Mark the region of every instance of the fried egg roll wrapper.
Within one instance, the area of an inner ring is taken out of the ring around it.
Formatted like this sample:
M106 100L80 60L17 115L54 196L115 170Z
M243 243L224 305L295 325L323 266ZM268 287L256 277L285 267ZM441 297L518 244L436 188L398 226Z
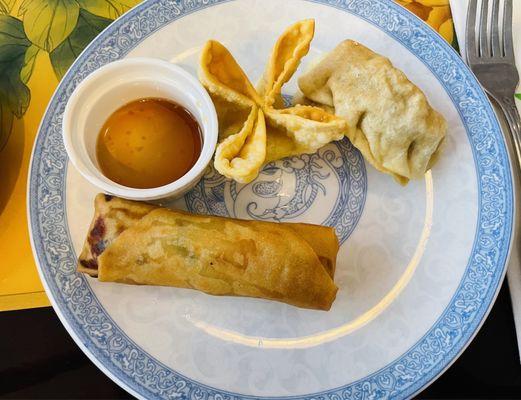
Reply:
M77 270L79 272L86 273L92 276L97 276L98 272L98 267L97 258L114 240L121 233L151 211L158 207L147 203L131 201L108 195L98 194L95 199L94 203L95 209L94 216L89 229L85 243L79 257Z
M78 271L97 277L103 281L185 287L190 287L212 294L237 295L272 299L307 308L329 309L337 289L333 282L339 243L333 228L309 224L293 223L275 223L256 221L245 221L219 217L197 216L180 211L169 211L152 205L99 194L95 200L95 213L78 264ZM118 249L130 257L129 248L134 250L135 260L130 260L114 255ZM161 250L163 259L150 258L152 267L144 261L153 254L157 256ZM182 250L179 241L191 244ZM250 235L247 239L240 235L245 231ZM153 214L154 210L161 211L160 216ZM137 252L137 243L144 247ZM172 249L176 256L171 258ZM252 248L257 252L250 255ZM197 259L196 268L192 266Z
M166 209L160 208L153 210L118 236L113 242L98 258L98 280L105 282L170 286L195 289L214 295L248 296L280 301L300 307L323 310L329 310L336 296L337 288L311 246L291 228L280 224L257 221L243 221L211 216L191 215Z
M98 274L97 258L103 251L122 232L158 206L152 205L147 203L131 201L108 195L98 194L95 200L95 213L89 229L88 235L79 258L77 271L96 277ZM338 240L333 229L318 225L299 223L280 223L291 228L299 235L310 244L329 275L334 278L336 266L336 258L339 247Z

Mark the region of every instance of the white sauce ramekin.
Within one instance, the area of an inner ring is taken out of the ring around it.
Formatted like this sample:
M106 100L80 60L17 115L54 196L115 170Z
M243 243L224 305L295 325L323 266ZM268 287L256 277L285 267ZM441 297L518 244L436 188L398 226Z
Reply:
M69 99L64 112L62 127L64 144L70 160L83 177L104 192L128 199L147 201L179 197L192 188L201 178L215 151L218 135L218 123L215 108L207 92L195 77L178 66L163 60L148 58L129 58L108 64L92 73L79 84ZM96 160L96 142L102 126L112 113L125 104L143 98L161 98L178 103L191 112L200 125L202 134L202 151L195 164L185 175L173 182L157 188L144 189L130 188L114 182L103 175Z

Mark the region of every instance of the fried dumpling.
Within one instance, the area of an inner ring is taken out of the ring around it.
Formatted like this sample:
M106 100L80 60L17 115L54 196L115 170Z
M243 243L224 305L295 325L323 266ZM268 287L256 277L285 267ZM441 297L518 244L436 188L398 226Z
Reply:
M427 170L431 168L436 159L447 130L446 122L442 115L433 109L420 89L408 80L404 73L393 66L388 59L351 40L345 40L313 67L299 78L298 84L305 97L326 109L333 107L335 114L346 119L348 128L347 135L351 141L361 152L367 161L380 171L390 174L403 185L410 179L422 178Z
M257 176L263 164L267 162L293 155L312 153L331 141L342 139L347 127L345 120L329 113L318 107L304 106L284 108L281 93L282 87L292 76L300 63L301 58L307 54L314 32L314 20L303 20L289 27L279 38L275 45L262 78L256 90L240 66L227 49L219 42L212 40L207 42L201 54L199 78L210 94L214 102L219 119L219 142L216 152L214 164L217 171L227 177L242 183L250 182Z

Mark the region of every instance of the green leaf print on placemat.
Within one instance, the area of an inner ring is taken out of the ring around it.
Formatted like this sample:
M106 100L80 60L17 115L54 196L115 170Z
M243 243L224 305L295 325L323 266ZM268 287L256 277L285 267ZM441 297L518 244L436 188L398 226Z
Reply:
M29 81L37 64L37 56L42 52L49 57L56 76L60 79L84 48L113 20L140 2L139 0L0 0L0 151L5 147L13 125L13 117L21 118L27 109L30 99L30 91L26 85Z
M0 15L0 150L4 147L7 142L12 128L13 115L20 119L25 112L29 104L30 98L30 91L20 78L20 73L24 65L25 54L31 43L25 35L21 21L9 15Z
M56 48L73 30L77 23L79 12L79 5L76 1L66 0L24 0L20 7L19 13L23 18L24 31L31 42L42 49L49 52Z
M81 8L93 14L110 19L114 19L118 17L125 12L134 6L138 2L131 0L77 0Z
M106 18L95 15L85 10L80 10L78 21L76 26L69 36L55 49L50 54L51 62L55 72L60 80L67 70L81 52L86 46L91 41L107 26L113 21Z
M9 14L11 11L16 1L17 0L0 0L0 13L3 14Z

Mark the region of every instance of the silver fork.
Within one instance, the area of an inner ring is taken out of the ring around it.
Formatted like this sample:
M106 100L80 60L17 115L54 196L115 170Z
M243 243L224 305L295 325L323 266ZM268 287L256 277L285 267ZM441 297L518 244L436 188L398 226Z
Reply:
M494 98L503 111L510 129L511 135L505 135L506 142L512 144L516 154L512 159L515 194L518 194L521 189L521 122L514 98L514 92L519 80L519 76L516 69L513 50L512 27L513 0L504 0L503 25L503 30L500 34L499 17L499 0L492 0L492 18L489 33L488 24L488 0L482 0L481 13L478 30L478 36L476 38L477 0L470 0L467 18L466 39L466 50L468 63L481 84L490 96ZM514 234L508 267L509 281L518 282L521 278L521 213L516 212ZM516 210L519 210L520 198L515 199ZM513 300L514 316L516 316L517 305ZM516 330L521 329L516 317Z
M492 0L491 24L489 30L489 0L482 0L481 7L481 15L478 28L478 32L476 36L476 24L478 5L477 0L469 0L466 31L466 51L468 63L470 67L487 93L494 98L504 113L509 126L519 165L521 165L521 120L515 104L514 95L519 80L519 76L515 64L512 33L512 26L513 0L504 0L502 33L500 29L499 16L500 0Z

